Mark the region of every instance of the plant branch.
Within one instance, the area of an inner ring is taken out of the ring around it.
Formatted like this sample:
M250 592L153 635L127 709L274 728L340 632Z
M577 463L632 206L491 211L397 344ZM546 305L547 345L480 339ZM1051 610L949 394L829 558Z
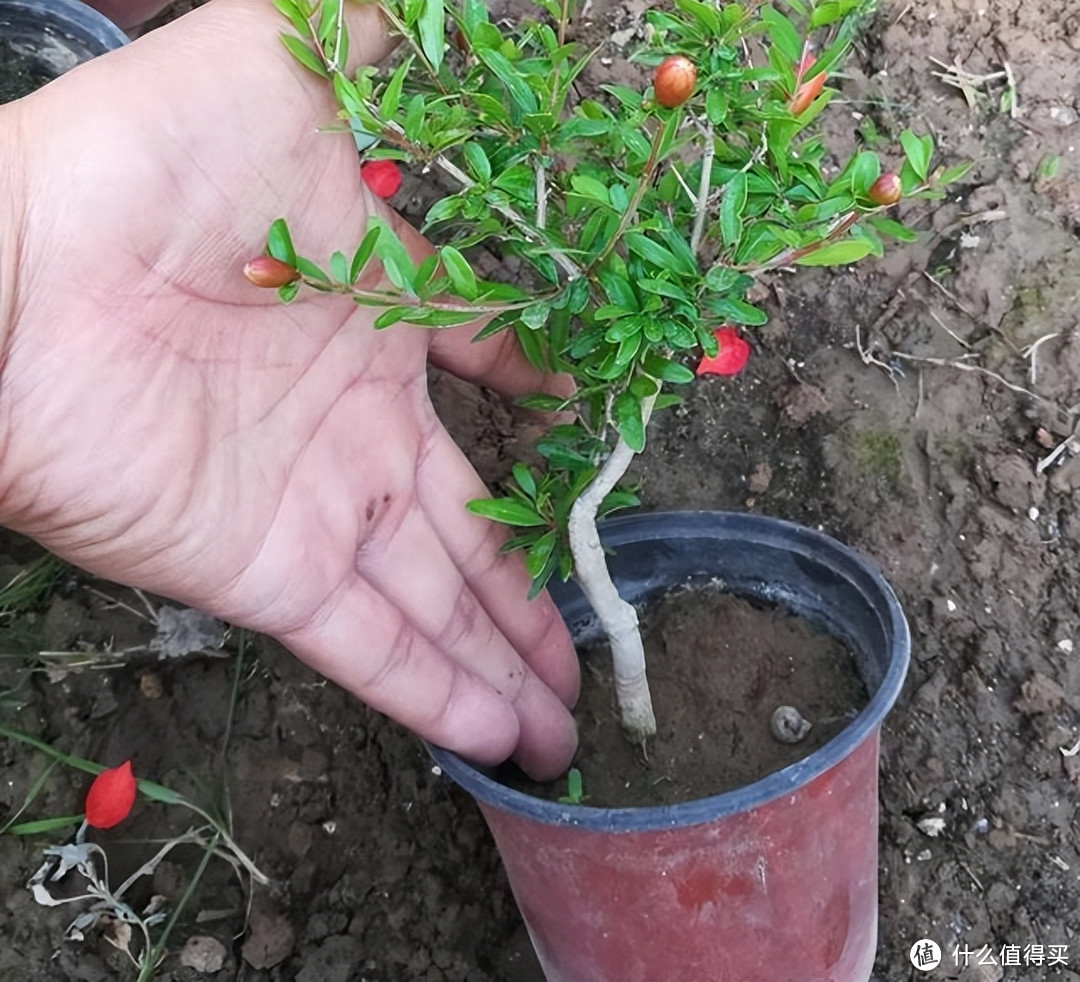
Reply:
M809 245L794 249L788 249L764 263L742 267L734 267L741 271L748 272L761 272L789 265L795 262L799 259L816 251L828 244L835 241L841 236L861 217L861 213L853 211L846 215L827 233L825 237Z
M629 203L620 220L618 227L601 252L588 266L587 272L598 269L612 252L636 216L637 210L656 169L665 127L661 121L653 137L649 155Z
M712 165L715 154L714 132L712 123L708 121L705 133L705 147L702 158L702 167L696 203L695 217L692 231L690 247L695 256L698 254L704 228L709 191L711 184Z
M632 605L621 598L612 580L596 525L596 518L600 505L626 472L636 453L621 436L614 449L596 476L572 506L568 524L568 531L576 578L585 596L596 613L611 644L617 696L623 729L633 743L642 743L657 732L647 679L644 652L636 612ZM659 391L641 401L643 427L647 425Z

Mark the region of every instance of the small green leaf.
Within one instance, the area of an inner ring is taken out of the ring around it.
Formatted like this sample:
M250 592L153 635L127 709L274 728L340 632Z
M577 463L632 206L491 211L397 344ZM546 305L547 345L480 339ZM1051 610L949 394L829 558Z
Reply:
M4 830L7 834L16 835L35 835L54 831L58 829L81 824L84 818L83 814L78 815L54 817L23 822L12 825Z
M423 12L419 22L419 31L422 51L436 73L442 64L445 44L445 16L443 0L424 0Z
M546 302L542 302L525 307L521 312L521 321L531 330L539 330L546 324L551 312L551 304Z
M267 251L274 258L291 266L296 266L296 254L285 218L278 218L273 221L267 233Z
M741 220L747 197L747 185L745 173L739 172L730 180L725 189L720 209L720 226L724 245L729 248L734 248L738 243L741 236Z
M512 472L513 478L524 493L530 498L535 498L537 490L536 483L531 471L527 465L521 462L518 462L513 465Z
M372 255L377 241L381 233L379 228L369 228L353 256L350 265L348 282L353 285L364 270Z
M688 368L678 363L662 357L654 353L650 353L644 359L642 363L643 370L653 377L658 379L676 384L685 384L694 380L696 374Z
M974 165L974 161L967 161L960 164L944 169L937 179L937 184L943 186L953 183L961 179L971 170Z
M533 580L537 579L548 564L556 544L556 530L551 530L540 537L526 553L525 560L526 569Z
M854 160L851 171L851 182L853 192L858 195L865 195L870 187L880 174L881 170L880 160L875 152L863 151L857 154Z
M331 254L329 264L329 268L331 276L340 283L347 283L349 274L349 266L345 256L340 251L336 251Z
M796 260L797 264L805 266L822 266L841 265L854 262L868 255L873 249L873 244L866 239L849 239L828 244Z
M329 73L317 55L298 37L281 33L280 38L284 45L298 62L309 70L323 78L330 78Z
M301 284L300 281L294 281L280 287L277 292L280 301L286 304L291 303L297 295Z
M475 499L466 503L466 509L472 513L496 522L518 527L533 527L547 524L535 509L515 499L505 498L489 498L485 499Z
M898 222L883 216L870 216L868 220L871 226L881 233L902 242L913 242L918 240L917 233Z
M513 101L519 109L528 114L536 113L539 109L536 96L529 84L517 73L517 69L502 53L489 49L478 49L476 53L479 58L505 85Z
M920 137L908 129L901 133L899 139L907 159L915 173L921 181L925 182L927 177L933 148L933 141L931 136Z
M571 187L579 194L587 198L599 201L606 205L610 204L609 192L606 186L600 181L585 174L576 174L571 177Z
M273 0L275 8L287 18L299 34L306 35L309 31L309 27L307 21L297 8L293 0Z
M452 285L457 294L467 300L475 300L478 294L477 280L469 264L462 254L452 246L448 245L440 248L440 257Z
M624 391L615 400L612 407L612 414L617 428L621 437L632 451L639 454L645 447L645 431L642 419L640 402L632 392Z
M398 109L405 79L413 61L412 57L407 57L401 64L394 73L385 88L379 106L379 114L383 120L392 120Z
M413 312L415 308L403 305L388 307L376 317L373 325L375 330L382 330L394 325L404 320L406 316Z
M466 142L462 149L467 162L475 178L482 183L490 181L492 171L490 163L482 147L474 142Z

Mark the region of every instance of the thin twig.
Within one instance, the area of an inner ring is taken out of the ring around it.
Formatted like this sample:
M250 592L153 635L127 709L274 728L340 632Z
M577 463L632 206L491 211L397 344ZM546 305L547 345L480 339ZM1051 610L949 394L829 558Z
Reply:
M703 232L711 183L712 165L715 153L714 131L712 123L708 121L705 133L705 147L701 163L702 167L696 203L696 208L690 246L692 252L697 255L700 245Z
M1025 388L1012 383L997 373L978 365L974 365L963 361L911 355L901 351L892 351L891 356L905 361L953 368L960 370L978 373L993 379L1010 390L1056 409L1060 408L1056 403Z

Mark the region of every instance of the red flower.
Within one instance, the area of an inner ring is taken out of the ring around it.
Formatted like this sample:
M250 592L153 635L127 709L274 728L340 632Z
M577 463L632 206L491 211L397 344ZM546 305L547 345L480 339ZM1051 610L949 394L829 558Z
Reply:
M697 375L713 374L729 376L738 374L746 365L750 355L750 346L733 327L721 327L714 332L719 350L715 356L702 358L696 370Z
M130 814L136 797L136 781L132 772L131 761L129 760L115 768L108 769L98 774L91 785L86 797L85 808L86 821L90 826L100 829L110 828L120 823Z
M374 194L384 199L392 197L401 188L402 180L400 171L396 163L391 160L374 160L361 164L361 176L364 182Z

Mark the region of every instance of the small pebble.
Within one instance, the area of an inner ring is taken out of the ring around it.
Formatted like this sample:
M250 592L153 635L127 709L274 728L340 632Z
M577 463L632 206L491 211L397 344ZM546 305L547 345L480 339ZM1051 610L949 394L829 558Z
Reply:
M798 743L804 738L811 728L812 724L802 716L795 707L783 705L777 708L774 712L771 719L771 732L778 741L791 744Z

